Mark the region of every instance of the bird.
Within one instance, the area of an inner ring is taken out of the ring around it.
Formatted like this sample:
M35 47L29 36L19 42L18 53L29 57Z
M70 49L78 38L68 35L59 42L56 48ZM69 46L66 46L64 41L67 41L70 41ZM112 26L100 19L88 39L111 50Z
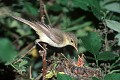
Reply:
M43 42L48 44L54 47L56 47L61 48L69 45L73 47L76 51L78 51L77 44L78 44L78 40L76 36L74 36L76 35L70 32L65 32L59 29L55 28L54 28L39 21L35 21L35 20L30 21L20 17L11 15L12 19L13 17L14 19L19 21L29 26L30 27L34 30L35 30L36 34L38 34L39 38L35 40L38 42Z

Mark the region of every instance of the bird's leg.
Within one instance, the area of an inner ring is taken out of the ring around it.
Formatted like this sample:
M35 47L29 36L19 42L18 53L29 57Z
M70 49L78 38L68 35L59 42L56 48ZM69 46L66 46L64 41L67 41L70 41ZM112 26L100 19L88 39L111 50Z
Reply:
M46 72L47 74L46 69L46 64L47 66L46 57L46 52L47 54L46 47L45 43L43 47L39 42L41 42L40 39L37 39L35 42L42 48L44 52L42 57L43 69L43 80L46 80ZM38 52L41 53L41 51Z
M47 50L38 42L42 42L41 41L40 39L36 39L35 42L35 44L37 44L45 51Z

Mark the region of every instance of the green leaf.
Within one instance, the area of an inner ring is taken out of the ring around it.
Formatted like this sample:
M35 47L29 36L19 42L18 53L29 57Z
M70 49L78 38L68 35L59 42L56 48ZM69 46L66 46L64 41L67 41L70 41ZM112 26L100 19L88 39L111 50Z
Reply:
M31 3L27 2L24 2L24 5L23 10L29 12L33 15L38 15L38 11L37 8L34 8Z
M57 74L57 80L76 80L76 79L69 76L70 75L62 74Z
M101 9L99 0L90 0L88 1L92 3L91 4L90 8L91 6L91 10L96 18L100 19L98 20L102 19L103 15L103 10Z
M99 8L98 10L96 7L91 6L91 10L96 18L100 19L98 20L102 19L102 15L103 16Z
M76 30L82 28L83 28L92 24L91 22L86 22L80 25L76 25L72 27L68 28L65 30L63 31L71 31Z
M11 43L7 38L1 38L0 41L0 60L4 62L11 62L16 56L17 52L14 47Z
M55 1L59 4L65 5L70 1L66 0L57 0Z
M87 36L88 33L86 33L88 32L82 29L79 29L79 31L78 29L76 33L77 37L82 37Z
M102 9L101 10L100 5L99 0L83 0L85 1L79 0L73 0L73 3L74 7L79 7L84 10L86 11L90 11L90 7L91 9L91 10L96 17L100 20L102 17L103 16L101 12L103 11L101 11Z
M109 26L109 28L114 30L120 33L120 23L116 21L111 20L107 20L107 18L105 21L107 25L108 28Z
M104 78L104 80L120 80L120 73L114 73L110 74L107 74Z
M53 11L57 12L62 11L62 6L59 5L59 4L55 4L51 6L47 5L47 8Z
M99 51L101 47L101 38L98 33L94 32L90 32L86 37L82 37L81 39L85 48L94 55L98 55Z
M90 8L91 6L91 11L92 11L95 17L96 17L100 20L102 18L102 14L101 11L102 13L100 6L99 0L88 0L89 2Z
M103 8L107 9L107 10L115 12L120 13L120 2L114 2L112 3L108 3L103 6Z
M100 7L99 0L88 0L90 6L92 6L100 10Z
M21 62L20 61L19 67L22 67L28 63L28 61L24 60Z
M88 5L89 5L88 0L83 0L85 1L79 0L73 0L73 6L75 7L79 7L84 10L87 11L89 10Z
M101 80L95 77L92 77L92 80Z
M103 60L104 61L111 60L116 59L114 58L118 56L116 54L112 52L107 51L105 52L101 52L97 57L98 60Z
M120 33L116 35L115 38L118 38L118 46L120 46Z

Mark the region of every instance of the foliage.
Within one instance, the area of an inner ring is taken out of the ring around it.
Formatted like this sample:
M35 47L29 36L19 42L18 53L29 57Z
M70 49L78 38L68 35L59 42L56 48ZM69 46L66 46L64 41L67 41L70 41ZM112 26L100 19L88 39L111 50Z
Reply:
M72 78L69 76L65 74L57 74L57 80L77 80L73 78Z
M86 61L85 65L86 65L90 67L93 66L89 64L95 64L93 68L97 68L101 69L102 76L100 78L94 77L92 77L92 80L118 80L120 76L120 70L118 69L120 66L120 52L119 48L120 44L120 17L119 19L120 13L120 1L118 0L64 0L47 0L49 1L42 0L46 2L44 2L47 13L47 16L45 13L45 23L51 25L52 27L56 27L61 29L64 31L69 32L73 32L78 38L79 45L78 46L79 52L77 52L73 50L68 53L68 52L63 50L65 52L63 52L67 57L68 58L77 59L77 56L83 53L85 56ZM30 50L31 46L33 46L34 40L38 37L35 33L35 31L31 30L31 28L26 25L15 20L7 15L12 14L26 18L40 18L39 13L39 4L38 0L12 0L10 3L5 0L1 0L0 3L0 36L1 34L0 41L0 61L3 65L8 66L12 66L13 69L14 67L13 73L15 69L16 71L14 72L21 74L25 74L22 78L24 80L27 75L28 79L29 79L28 75L31 74L30 79L34 79L39 77L39 75L42 65L41 57L35 54L38 54L36 48L32 51L27 54L25 53ZM68 75L64 74L59 74L59 73L56 75L52 74L52 76L58 77L57 78L57 80L76 80L76 78L74 78ZM51 48L50 48L48 56L47 54L47 59L53 61L51 60L56 60L54 56L54 59L49 58L54 55L53 54L55 50ZM16 79L20 75L14 75ZM70 50L68 46L64 48L68 48L68 51ZM58 65L54 62L55 63L51 63L56 65ZM56 78L52 77L53 80L56 80L54 79ZM30 74L26 74L24 73L26 73L26 72ZM0 70L0 74L2 73ZM32 70L32 73L30 73L31 71ZM28 69L30 68L31 70ZM32 69L31 68L32 65Z
M1 38L0 41L0 57L1 61L6 62L11 62L16 56L17 51L16 51L10 41L6 38Z

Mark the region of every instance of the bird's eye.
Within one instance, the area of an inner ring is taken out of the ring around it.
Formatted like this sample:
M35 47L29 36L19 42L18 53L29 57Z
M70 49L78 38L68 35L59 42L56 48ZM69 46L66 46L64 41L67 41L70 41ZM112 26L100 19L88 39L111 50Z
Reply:
M74 42L72 38L71 41L72 44Z

